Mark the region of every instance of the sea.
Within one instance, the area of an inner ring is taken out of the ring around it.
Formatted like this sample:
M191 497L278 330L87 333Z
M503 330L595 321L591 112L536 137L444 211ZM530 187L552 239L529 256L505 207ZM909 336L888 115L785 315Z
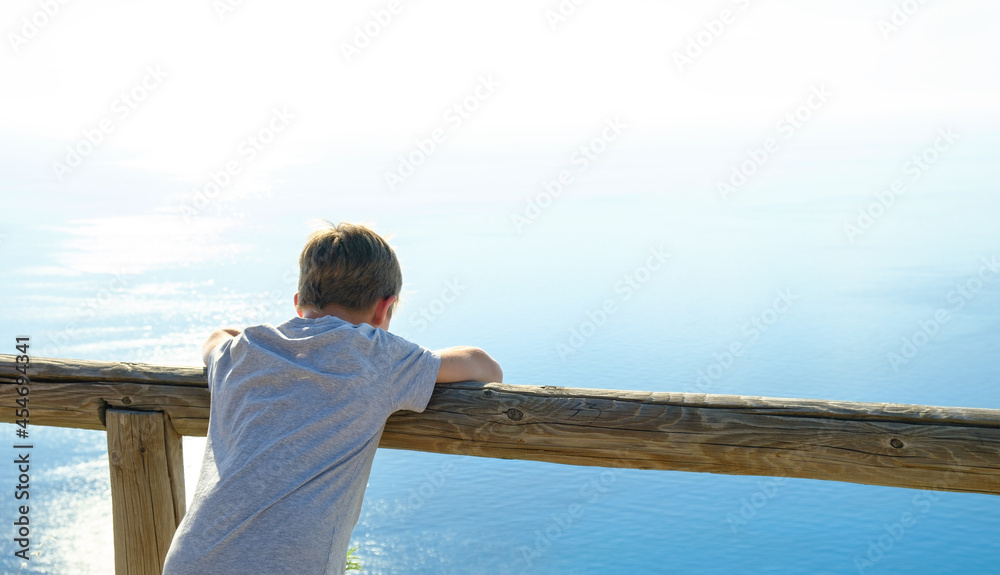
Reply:
M36 167L16 158L46 156L50 144L30 141L4 155L5 191L0 241L3 353L14 353L16 336L30 337L32 356L199 366L199 345L214 328L280 322L292 317L299 250L317 220L365 222L389 238L401 261L405 286L390 331L430 348L470 344L485 349L501 364L508 384L1000 408L1000 205L997 131L913 120L898 128L802 132L793 143L768 127L736 137L615 135L610 116L564 141L514 146L442 146L393 187L386 180L418 149L333 151L322 160L287 164L253 186L211 188L211 173L192 188L110 160L82 165L68 186L39 180ZM590 467L381 449L375 459L352 544L365 573L461 574L754 573L1000 573L1000 496L930 491L805 479ZM1 424L4 457L0 572L14 574L113 574L112 510L105 433L31 425L30 561L15 557L15 425ZM205 439L186 436L183 447L188 498L195 486Z

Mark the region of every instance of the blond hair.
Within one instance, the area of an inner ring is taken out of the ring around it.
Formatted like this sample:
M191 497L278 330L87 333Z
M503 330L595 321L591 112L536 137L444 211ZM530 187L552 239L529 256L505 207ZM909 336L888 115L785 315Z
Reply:
M401 269L394 251L384 239L368 227L344 222L335 226L330 222L325 222L328 226L312 233L309 237L299 259L298 307L313 305L321 309L332 303L351 310L364 311L371 310L380 299L400 294L402 283Z

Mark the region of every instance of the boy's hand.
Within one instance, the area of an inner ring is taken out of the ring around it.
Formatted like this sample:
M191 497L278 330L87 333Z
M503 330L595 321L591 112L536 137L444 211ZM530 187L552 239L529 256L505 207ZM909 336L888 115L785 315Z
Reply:
M216 347L227 340L240 335L242 330L230 328L224 328L213 332L204 343L202 349L204 364L207 366L209 362L209 357Z
M499 364L484 351L478 348L465 346L458 346L437 351L441 358L441 364L436 383L447 383L465 381L488 382L502 382L503 374Z

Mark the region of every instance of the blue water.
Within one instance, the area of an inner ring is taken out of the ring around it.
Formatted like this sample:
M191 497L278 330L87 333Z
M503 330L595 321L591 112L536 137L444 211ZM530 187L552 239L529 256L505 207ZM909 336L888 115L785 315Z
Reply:
M312 218L370 222L397 247L405 286L392 331L428 347L481 346L502 364L507 383L1000 408L1000 275L990 271L1000 257L1000 137L997 3L845 2L798 5L762 2L406 2L356 59L346 59L341 46L390 2L343 3L181 2L162 4L59 3L59 13L46 17L42 3L4 2L0 146L0 353L12 353L16 336L30 336L35 356L199 365L199 344L215 328L289 319L298 257ZM468 574L505 573L999 573L1000 497L807 480L592 468L383 450L376 457L354 542L367 573ZM14 465L0 467L0 573L112 574L113 549L106 441L103 432L31 427L31 561L13 558ZM433 153L392 189L385 175L442 129ZM52 167L103 125L101 141L61 180ZM186 438L187 491L193 491L205 440ZM682 71L672 55L706 33L712 42ZM272 124L285 126L251 157L239 151ZM0 423L0 460L13 460L15 427ZM234 160L241 171L209 198L202 193ZM47 22L23 44L10 43L31 18ZM456 125L453 105L470 99L475 110ZM559 5L574 12L555 27L546 13ZM287 126L273 114L287 106L294 118ZM476 96L483 77L500 84ZM123 92L144 96L123 109ZM718 31L725 9L736 19ZM787 114L805 114L793 131Z
M851 244L843 228L882 186L905 176L902 159L922 141L887 142L875 152L847 146L804 148L781 158L728 203L720 202L714 183L734 154L722 146L680 153L642 141L608 154L519 233L510 217L567 163L565 153L454 149L426 168L410 189L389 193L377 185L385 157L372 153L318 165L287 167L269 191L218 199L188 223L174 211L186 192L138 197L104 184L100 166L79 187L92 187L100 202L54 190L7 197L3 227L3 332L12 352L14 335L30 335L38 355L196 365L201 339L214 327L286 320L292 312L295 260L312 217L372 221L379 232L391 233L404 270L403 306L391 330L431 348L464 344L484 347L503 365L507 383L717 393L997 408L1000 274L968 283L1000 250L995 139L981 132L943 159ZM382 450L377 455L354 542L369 573L991 573L1000 562L1000 497L805 480L595 468ZM112 573L113 569L107 457L103 432L33 427L33 559L23 573ZM940 309L949 317L904 365L889 360ZM185 439L188 491L193 490L203 439ZM616 308L591 332L584 325L609 299ZM2 572L17 573L22 566L4 551ZM574 328L588 334L579 348L569 347ZM459 291L452 303L435 302L447 288ZM723 357L735 342L745 351L730 362ZM8 489L14 479L8 464L0 480ZM358 191L330 183L364 181ZM3 499L4 518L13 514L12 498ZM13 426L4 424L0 434L13 438Z

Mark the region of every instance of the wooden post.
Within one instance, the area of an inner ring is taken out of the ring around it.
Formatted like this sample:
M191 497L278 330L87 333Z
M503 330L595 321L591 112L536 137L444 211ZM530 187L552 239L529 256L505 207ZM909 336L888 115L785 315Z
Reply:
M168 416L162 412L149 412L107 409L106 422L113 511L113 525L116 575L160 575L169 545L179 522L185 511L185 501L181 437L174 429Z

